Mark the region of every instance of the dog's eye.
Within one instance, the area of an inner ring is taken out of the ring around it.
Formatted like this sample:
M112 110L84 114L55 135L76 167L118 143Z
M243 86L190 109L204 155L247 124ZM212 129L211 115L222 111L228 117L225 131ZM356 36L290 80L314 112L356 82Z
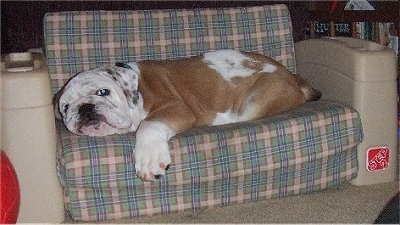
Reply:
M110 90L108 89L101 89L97 91L96 95L101 96L108 96L110 94Z

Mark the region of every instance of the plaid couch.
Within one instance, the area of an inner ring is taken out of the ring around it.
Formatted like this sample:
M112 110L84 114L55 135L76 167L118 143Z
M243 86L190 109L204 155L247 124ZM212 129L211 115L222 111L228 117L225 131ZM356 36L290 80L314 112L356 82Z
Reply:
M58 143L57 154L57 167L60 180L64 190L66 208L74 220L93 221L128 218L159 213L171 213L189 209L196 210L203 207L224 206L234 203L249 202L315 191L340 184L357 176L357 155L356 148L362 138L362 127L358 113L350 107L338 102L319 101L306 104L300 108L272 117L241 123L212 127L197 128L173 137L169 143L173 163L166 175L153 183L143 182L135 176L135 166L132 156L135 144L135 133L102 137L77 136L69 132L61 123L57 122ZM46 14L44 21L45 51L51 79L53 93L57 92L67 79L79 71L121 61L134 61L146 59L172 59L188 57L210 50L232 48L256 52L271 56L295 73L296 69L290 18L286 5L270 5L259 7L185 10L111 11L60 12Z

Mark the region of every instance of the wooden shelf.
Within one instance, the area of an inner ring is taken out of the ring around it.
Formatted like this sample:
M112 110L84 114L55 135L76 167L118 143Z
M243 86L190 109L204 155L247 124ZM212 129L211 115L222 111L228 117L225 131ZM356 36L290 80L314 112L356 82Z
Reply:
M317 1L309 3L309 20L314 21L337 22L337 23L344 22L350 23L353 22L393 22L398 31L400 28L400 2L392 0L393 1L383 1L378 0L374 1L368 1L374 6L375 10L344 10L347 1L338 1L336 10L332 12L330 9L331 7L332 1Z
M374 11L339 11L331 12L327 10L313 10L309 11L309 16L311 21L324 21L345 22L363 22L367 21L372 22L394 22L398 24L400 19L400 12L398 8L394 10Z

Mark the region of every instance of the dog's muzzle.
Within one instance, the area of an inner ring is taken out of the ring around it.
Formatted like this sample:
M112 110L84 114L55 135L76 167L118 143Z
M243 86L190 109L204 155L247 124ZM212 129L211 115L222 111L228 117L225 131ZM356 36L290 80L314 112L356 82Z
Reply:
M78 130L85 126L87 127L91 126L94 127L99 126L102 121L105 121L105 117L102 115L97 113L94 104L86 103L80 106L78 110L79 118L78 126Z

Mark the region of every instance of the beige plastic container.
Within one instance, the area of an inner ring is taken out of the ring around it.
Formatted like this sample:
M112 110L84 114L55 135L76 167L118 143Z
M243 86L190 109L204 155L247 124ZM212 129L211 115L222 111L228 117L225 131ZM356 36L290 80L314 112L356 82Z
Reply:
M21 200L18 223L60 223L64 221L64 211L62 190L56 174L56 157L55 126L49 77L43 55L38 53L20 53L2 56L1 67L2 93L2 113L1 117L2 125L2 147L13 164L19 180L21 195Z
M359 164L358 175L351 183L358 185L374 184L398 180L398 159L399 155L397 133L397 85L396 56L393 50L375 43L352 38L337 37L335 38L313 39L296 43L296 61L299 74L308 79L317 89L321 90L324 99L346 102L355 108L360 114L363 127L364 139L358 147L358 159Z

